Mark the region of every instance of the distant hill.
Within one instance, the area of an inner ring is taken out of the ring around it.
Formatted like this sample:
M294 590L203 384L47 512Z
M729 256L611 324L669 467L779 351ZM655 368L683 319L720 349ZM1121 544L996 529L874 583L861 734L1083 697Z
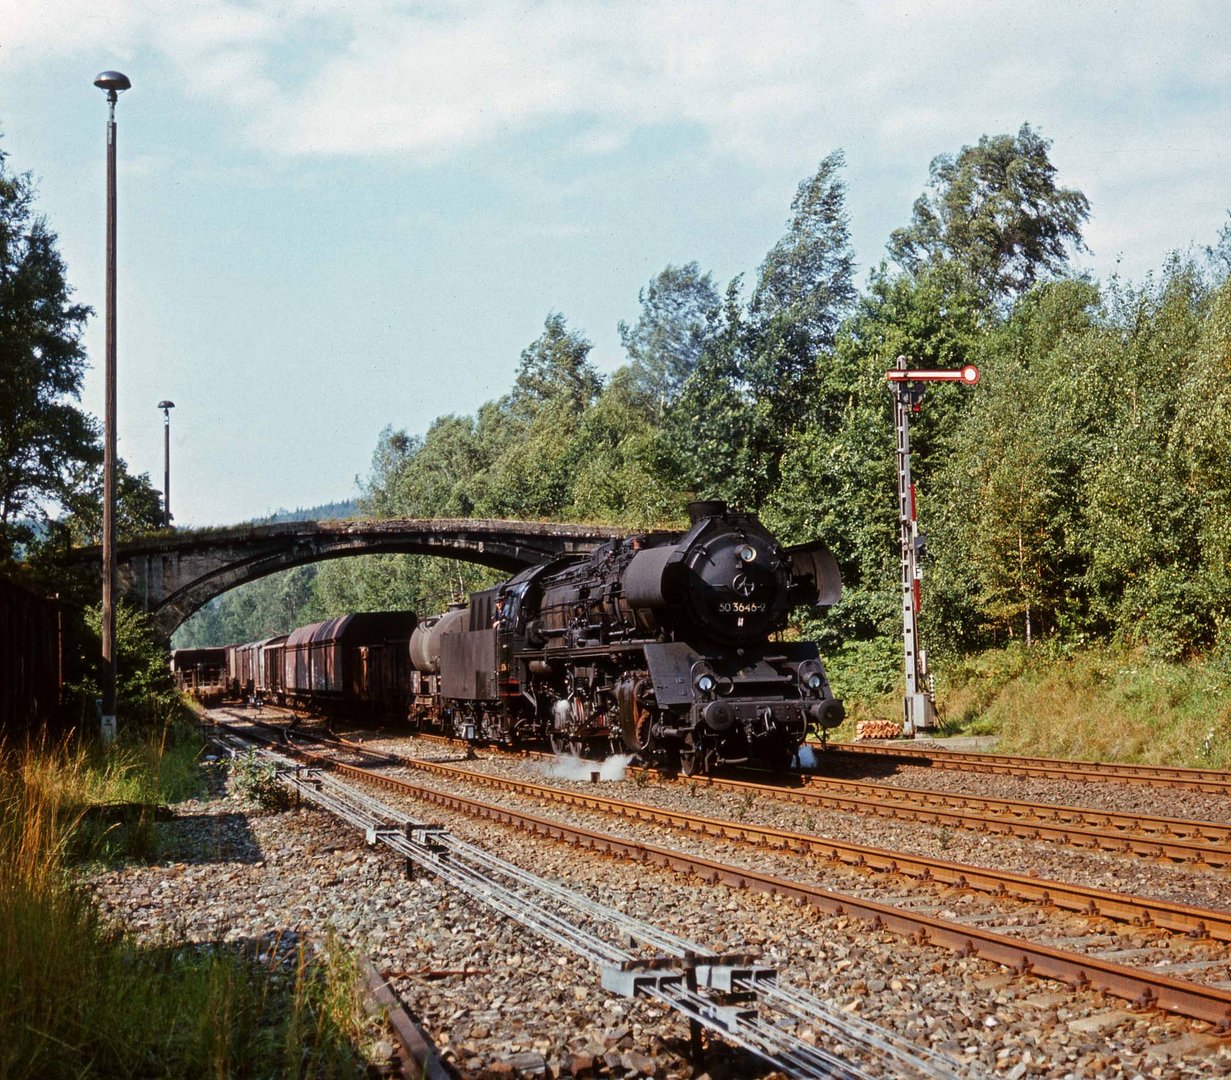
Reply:
M312 507L291 510L279 509L269 516L253 519L252 524L271 524L287 522L343 519L358 516L360 512L358 500L348 500L322 504Z

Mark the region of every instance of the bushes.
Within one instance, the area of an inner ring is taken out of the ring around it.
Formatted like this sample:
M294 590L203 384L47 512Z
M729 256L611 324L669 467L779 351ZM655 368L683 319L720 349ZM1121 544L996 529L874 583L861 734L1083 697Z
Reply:
M1164 664L1150 658L1144 650L1028 650L1018 645L943 667L939 696L945 719L956 734L998 734L1000 751L1091 760L1112 760L1223 768L1231 766L1231 671L1217 663Z
M74 878L72 863L83 852L94 858L131 857L134 847L92 842L83 828L93 805L175 797L186 781L184 762L194 759L198 746L152 740L139 747L131 739L107 752L71 745L0 752L0 1031L0 1077L275 1075L314 1076L356 1075L364 1066L354 1047L362 1028L353 966L332 942L317 957L300 942L272 942L280 962L263 964L254 948L166 944L159 947L140 946L103 921L88 891ZM262 942L267 957L272 943Z
M134 727L141 732L160 731L170 722L187 716L169 666L166 646L156 638L147 614L120 603L116 608L115 650L117 669L117 715L119 728ZM83 728L93 730L96 713L95 700L101 697L101 685L98 672L101 649L101 608L91 607L84 611L84 621L76 646L78 676L66 682L65 693L72 712L80 718Z

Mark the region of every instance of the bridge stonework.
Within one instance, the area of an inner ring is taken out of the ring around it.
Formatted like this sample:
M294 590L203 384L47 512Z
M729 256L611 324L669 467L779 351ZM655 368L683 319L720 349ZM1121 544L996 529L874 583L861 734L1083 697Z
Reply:
M281 570L326 559L363 554L394 553L449 557L513 572L558 556L584 552L609 539L627 534L624 530L595 526L469 519L351 519L335 521L297 522L178 532L117 545L117 592L151 611L156 630L168 640L177 627L210 599L241 584ZM98 547L76 549L71 561L102 566Z

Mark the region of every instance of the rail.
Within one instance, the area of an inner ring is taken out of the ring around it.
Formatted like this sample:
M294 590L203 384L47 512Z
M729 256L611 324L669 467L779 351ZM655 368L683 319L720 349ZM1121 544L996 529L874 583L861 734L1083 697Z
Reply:
M831 743L828 752L853 756L911 759L930 767L1065 780L1085 780L1188 789L1217 794L1231 795L1231 773L1221 770L1165 766L1091 762L955 751L918 747Z
M441 763L402 757L401 764L415 770L546 801L594 810L611 815L655 823L709 837L741 841L788 852L818 855L849 866L900 875L1003 897L1050 905L1083 914L1102 916L1116 921L1155 926L1174 932L1231 941L1231 912L1130 895L1102 889L930 858L740 821L726 820L477 772ZM351 769L355 766L337 765L338 769Z
M904 1040L865 1021L854 1022L804 991L779 989L777 972L745 954L720 954L537 875L453 836L440 827L412 819L317 767L305 766L266 749L259 753L280 766L278 776L304 798L363 832L369 844L384 844L407 861L408 874L417 866L428 870L455 889L592 963L600 971L603 988L628 997L644 996L659 1000L698 1026L711 1030L792 1076L861 1080L872 1075L829 1051L805 1042L754 1006L763 1005L795 1022L820 1023L843 1042L872 1050L892 1064L896 1076L953 1077L973 1074L935 1053L910 1047ZM616 944L589 927L599 927L643 948L638 954Z
M1231 1032L1231 992L1081 954L845 894L835 893L813 884L782 878L755 870L588 829L506 807L431 788L352 765L329 763L329 767L341 774L453 810L593 850L695 876L707 882L767 893L840 915L852 915L916 941L957 950L962 956L977 956L1005 966L1018 973L1053 978L1079 989L1100 989L1140 1007L1156 1008L1211 1023L1219 1033ZM1200 923L1191 929L1196 936L1206 932ZM298 749L300 754L321 760L319 756Z

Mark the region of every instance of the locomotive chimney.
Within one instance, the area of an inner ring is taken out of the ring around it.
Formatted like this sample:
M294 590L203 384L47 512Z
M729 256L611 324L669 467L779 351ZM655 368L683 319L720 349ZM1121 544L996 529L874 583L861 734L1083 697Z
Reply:
M688 503L688 510L691 524L695 525L702 519L723 514L726 510L726 503L722 500L700 500Z

